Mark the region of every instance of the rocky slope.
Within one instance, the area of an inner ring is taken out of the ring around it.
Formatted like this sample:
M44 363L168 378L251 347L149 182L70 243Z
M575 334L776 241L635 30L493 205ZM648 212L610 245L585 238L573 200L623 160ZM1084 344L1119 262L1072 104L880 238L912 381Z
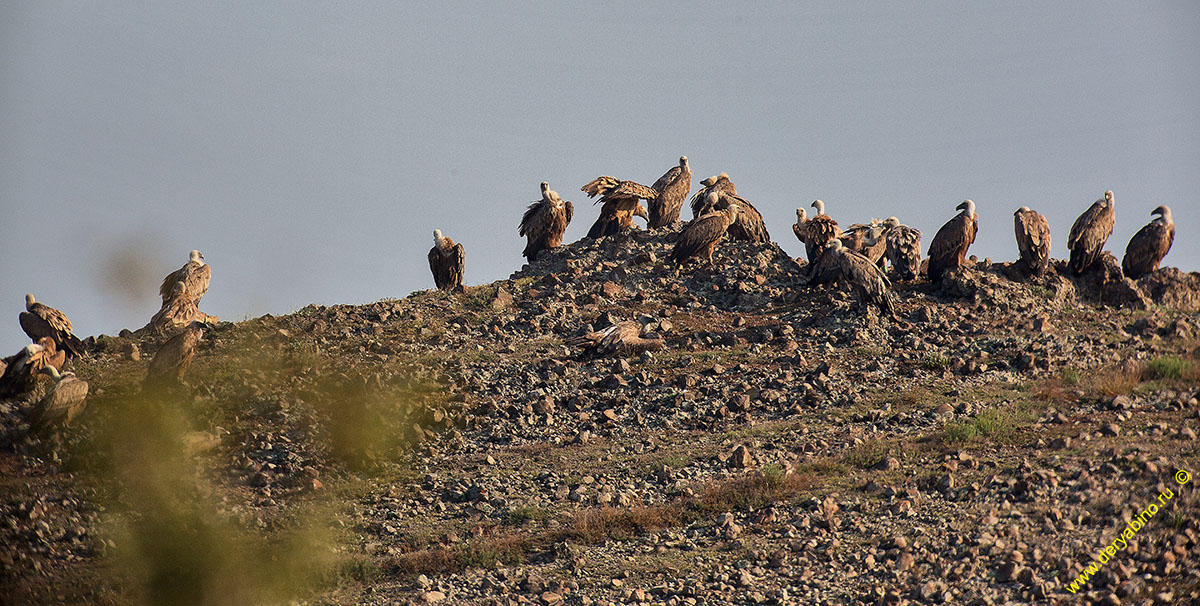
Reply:
M185 393L166 401L141 398L137 388L155 342L132 334L90 340L91 355L74 368L94 386L88 410L74 426L53 436L28 436L21 415L36 395L0 404L4 435L0 580L14 603L335 603L654 604L1187 603L1200 598L1200 498L1174 474L1199 471L1200 276L1166 269L1134 283L1101 269L1077 280L1053 275L1027 284L1009 280L1009 267L982 261L936 288L926 283L895 285L900 322L869 315L844 291L803 286L803 267L776 246L728 242L719 247L714 268L664 266L675 232L669 230L582 241L555 251L500 282L455 293L424 292L362 306L309 307L287 316L222 324L206 334ZM573 336L630 318L666 339L667 350L625 359L589 359L564 344ZM1162 510L1075 595L1067 586L1152 501Z

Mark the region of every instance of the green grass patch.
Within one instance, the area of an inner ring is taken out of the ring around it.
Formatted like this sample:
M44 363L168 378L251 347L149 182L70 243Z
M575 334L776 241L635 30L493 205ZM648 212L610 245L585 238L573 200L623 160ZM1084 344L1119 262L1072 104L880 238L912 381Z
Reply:
M949 358L941 354L934 352L927 352L924 357L922 364L923 367L929 370L941 371L949 368L951 362Z
M1062 369L1059 374L1059 376L1063 382L1069 385L1077 385L1080 381L1082 377L1080 372L1073 368L1068 367Z
M1188 360L1174 356L1162 356L1152 359L1147 366L1147 371L1151 379L1180 380L1189 378L1192 373L1192 363Z

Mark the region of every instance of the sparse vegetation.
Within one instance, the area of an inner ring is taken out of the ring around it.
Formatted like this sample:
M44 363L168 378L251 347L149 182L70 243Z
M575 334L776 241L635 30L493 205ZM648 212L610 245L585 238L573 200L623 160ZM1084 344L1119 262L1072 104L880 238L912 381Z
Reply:
M1149 376L1153 379L1180 380L1193 377L1193 366L1190 361L1176 356L1161 356L1153 359L1148 363L1147 368Z
M922 366L927 369L930 370L942 371L950 367L951 362L949 358L941 354L934 352L927 352L924 357L922 362Z

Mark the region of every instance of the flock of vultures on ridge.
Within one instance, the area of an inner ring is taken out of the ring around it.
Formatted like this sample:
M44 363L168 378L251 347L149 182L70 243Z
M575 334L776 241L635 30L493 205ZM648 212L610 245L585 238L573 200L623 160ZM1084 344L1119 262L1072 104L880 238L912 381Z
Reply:
M979 228L974 202L966 200L957 206L959 212L939 229L929 246L926 262L921 259L921 232L900 223L896 216L841 228L817 199L811 219L801 207L792 231L804 245L808 263L806 282L811 285L841 282L849 285L864 304L875 306L895 320L886 268L898 280L913 280L923 273L935 284L963 264ZM71 322L61 311L40 303L30 293L18 321L33 343L0 363L0 399L21 396L33 390L42 379L54 383L27 415L32 432L69 423L84 407L89 383L62 369L70 359L84 354L83 344L73 333ZM164 279L159 290L163 305L142 330L166 338L149 363L143 391L169 390L181 385L205 326L218 320L197 308L210 283L211 272L199 251L193 250L187 263ZM580 188L602 208L587 237L598 238L637 229L632 217L642 217L650 230L672 227L680 221L681 208L691 192L691 172L686 155L651 186L603 175ZM679 267L689 262L705 262L712 267L714 251L724 237L753 242L770 241L762 215L748 200L740 196L726 173L704 179L689 201L693 219L679 232L667 261ZM574 206L541 182L541 200L531 203L523 215L517 232L528 239L523 254L532 263L542 251L560 247L565 229L573 218ZM1108 190L1075 221L1068 235L1069 271L1081 275L1098 259L1115 224L1114 193ZM1175 229L1170 209L1162 204L1150 212L1157 217L1132 236L1121 265L1124 276L1135 279L1155 270L1172 245ZM1014 212L1015 234L1020 256L1014 267L1024 276L1039 276L1048 270L1051 236L1046 217L1024 206ZM637 322L627 321L570 340L601 355L663 348L661 339L643 339ZM436 230L428 258L437 288L450 291L463 285L464 248Z

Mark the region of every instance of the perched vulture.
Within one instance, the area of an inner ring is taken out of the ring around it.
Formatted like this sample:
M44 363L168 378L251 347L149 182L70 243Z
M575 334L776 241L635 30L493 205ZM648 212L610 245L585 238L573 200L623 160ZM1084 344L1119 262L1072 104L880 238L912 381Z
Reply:
M194 358L195 348L202 336L205 325L200 322L193 322L180 332L162 344L150 362L144 383L143 390L175 386L180 384Z
M642 325L632 320L625 320L601 330L592 332L568 340L569 344L583 348L586 354L594 357L617 356L621 357L639 354L646 351L656 351L665 349L665 342L660 338L652 338L648 339L642 337Z
M837 222L826 214L823 201L818 199L812 203L812 207L816 209L817 215L807 221L805 227L806 238L805 243L807 260L810 264L815 263L819 256L824 253L826 244L831 240L839 238L842 234Z
M19 313L19 321L22 328L29 337L35 342L44 337L49 337L53 339L60 350L66 351L68 357L82 355L83 347L82 343L73 333L73 327L69 319L60 311L40 303L36 302L33 294L26 294L26 312Z
M589 231L587 237L594 238L616 234L628 229L634 229L633 216L639 216L648 219L648 215L640 200L654 201L660 193L653 188L631 181L620 180L610 176L600 176L580 188L590 197L599 197L596 203L603 203L600 215Z
M209 287L211 276L211 268L203 261L204 257L199 250L191 250L189 257L189 261L179 269L167 275L162 282L159 290L164 306L172 296L174 285L179 282L184 282L185 293L198 303Z
M942 226L935 235L929 249L929 277L932 282L939 282L946 273L960 267L964 262L968 248L974 242L978 229L978 220L973 200L965 200L955 208L962 211Z
M33 389L43 368L52 367L61 370L66 360L65 351L57 351L55 341L48 337L42 337L37 343L28 345L17 354L6 359L6 367L0 379L0 399L19 396Z
M839 239L846 248L865 256L883 269L884 265L884 257L886 250L886 240L883 236L884 229L883 222L873 218L869 224L854 224L844 231Z
M434 278L436 287L441 290L453 290L462 284L465 257L463 246L442 235L440 230L434 229L434 246L429 250L428 257L429 265Z
M730 237L736 240L764 243L771 240L761 213L748 201L735 194L722 193L717 208L724 208L735 205L739 207L739 212L734 222L728 230Z
M654 229L671 226L680 220L680 212L685 199L690 192L692 175L686 155L679 158L679 165L672 168L650 186L659 193L656 198L648 201L649 209L648 227Z
M1165 205L1159 205L1150 214L1159 216L1139 230L1128 243L1122 263L1122 269L1127 278L1136 279L1157 269L1162 259L1169 251L1172 245L1175 232L1175 227L1170 208Z
M708 193L728 194L737 195L737 190L725 172L708 178L701 182L702 188L696 192L691 199L690 203L693 219L697 218L715 210L708 202Z
M68 425L84 410L89 387L88 382L77 378L73 372L61 373L51 365L41 370L42 374L48 374L56 383L29 413L29 423L32 431L37 431L48 428Z
M622 208L627 202L610 199L602 206L600 215L589 230L587 238L595 238L622 233L627 230L637 229L632 217L639 217L648 220L648 214L646 209L640 201L634 200L635 206L630 210Z
M884 224L887 229L885 233L886 247L886 256L893 269L902 280L914 280L920 272L921 264L921 232L914 228L901 224L896 217L889 217Z
M840 239L832 239L825 245L826 251L810 269L808 284L813 285L841 282L851 286L859 299L865 305L872 305L890 316L895 317L895 309L889 292L890 282L879 267L865 256L846 248Z
M561 245L563 235L573 216L573 204L569 201L563 201L557 192L549 189L548 183L541 182L542 200L531 203L523 216L519 228L519 236L527 236L527 244L522 254L531 262L535 261L540 251L556 248Z
M171 297L154 315L148 325L152 332L159 334L171 333L195 321L202 322L207 321L208 316L199 310L196 299L187 294L185 282L180 281L175 284L171 292Z
M1067 245L1070 252L1068 267L1075 274L1081 274L1091 266L1100 255L1108 237L1112 234L1115 221L1115 204L1112 190L1105 192L1104 196L1092 204L1073 224L1069 234Z
M797 220L795 224L793 224L793 231L797 238L801 243L805 243L807 238L805 230L808 219L805 209L801 208L797 208L796 211Z
M1048 266L1051 247L1051 235L1048 222L1044 215L1032 210L1027 206L1021 206L1014 214L1014 222L1015 236L1020 255L1017 264L1031 275L1040 276L1044 274Z
M712 255L717 245L742 211L738 205L730 205L723 209L710 213L693 220L681 234L668 258L669 262L680 265L687 261L705 257L712 264ZM710 191L709 197L715 199L710 202L715 206L718 194Z

